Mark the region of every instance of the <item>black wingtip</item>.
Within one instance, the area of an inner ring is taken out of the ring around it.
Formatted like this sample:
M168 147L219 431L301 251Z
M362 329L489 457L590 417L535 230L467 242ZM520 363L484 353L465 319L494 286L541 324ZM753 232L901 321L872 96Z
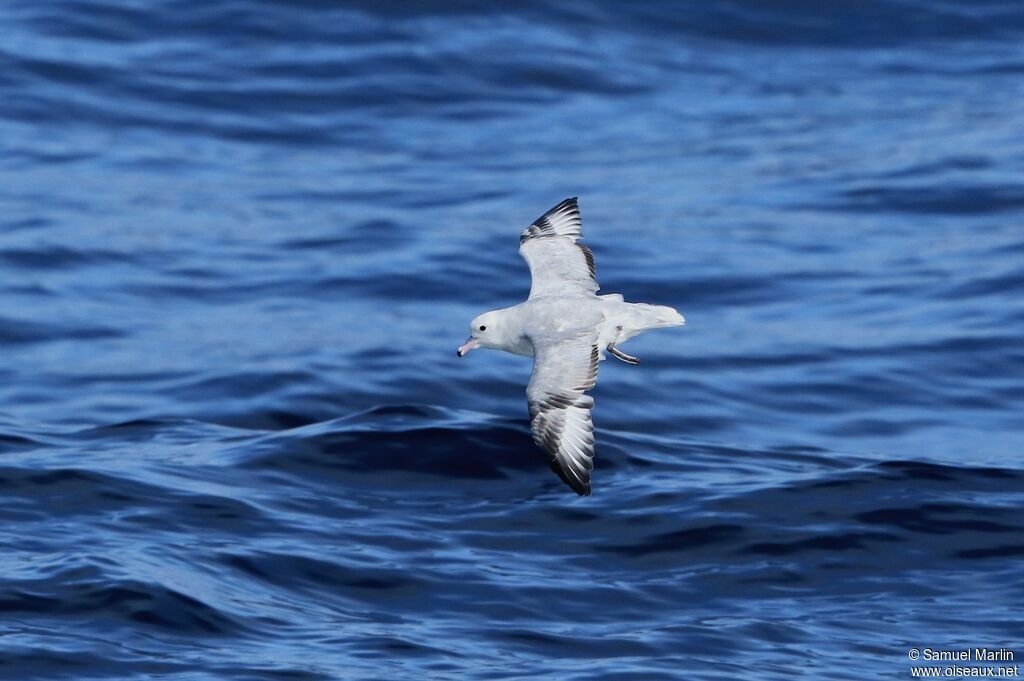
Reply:
M551 469L564 483L580 496L590 496L592 491L590 481L583 482L567 474L559 465L555 457L550 457L548 462Z
M578 212L578 197L571 197L563 200L551 208L535 221L535 225L553 213L559 212L566 208L570 207L574 209Z

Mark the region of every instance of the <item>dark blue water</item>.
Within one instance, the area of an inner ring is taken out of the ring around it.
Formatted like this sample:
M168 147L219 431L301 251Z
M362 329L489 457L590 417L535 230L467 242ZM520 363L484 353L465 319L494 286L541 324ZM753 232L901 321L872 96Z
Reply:
M910 679L908 648L1024 647L1024 13L1018 0L907 0L645 3L467 3L73 0L0 2L0 677L7 679ZM603 363L595 392L598 451L592 498L578 498L553 475L530 439L524 395L530 361L494 352L454 357L474 314L521 301L530 285L517 251L519 230L558 200L578 194L603 291L680 308L688 326L649 334L626 346L643 364Z

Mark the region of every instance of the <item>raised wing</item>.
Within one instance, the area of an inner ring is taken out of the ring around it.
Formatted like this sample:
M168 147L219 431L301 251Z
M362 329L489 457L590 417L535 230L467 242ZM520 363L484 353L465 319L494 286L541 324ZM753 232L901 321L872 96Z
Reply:
M582 238L582 225L576 197L572 197L559 203L522 232L520 239L520 253L529 265L532 278L530 298L551 293L564 294L575 291L592 293L600 288L595 278L595 265L593 255L587 246L577 241Z
M586 496L591 494L590 472L593 468L594 440L591 410L594 404L593 398L583 393L595 385L599 358L596 331L593 335L549 344L535 344L535 357L533 371L527 390L533 440L547 452L550 467L564 482L580 495Z

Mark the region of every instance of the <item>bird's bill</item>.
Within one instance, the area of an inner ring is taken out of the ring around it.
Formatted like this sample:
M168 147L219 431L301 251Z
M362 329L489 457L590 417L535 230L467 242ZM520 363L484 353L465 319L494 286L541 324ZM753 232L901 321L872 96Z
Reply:
M466 354L471 350L477 347L479 343L478 339L471 337L466 341L466 343L459 347L457 351L457 356L462 357Z

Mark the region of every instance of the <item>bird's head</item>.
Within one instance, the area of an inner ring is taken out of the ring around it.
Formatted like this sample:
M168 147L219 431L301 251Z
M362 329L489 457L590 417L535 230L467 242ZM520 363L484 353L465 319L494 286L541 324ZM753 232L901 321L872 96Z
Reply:
M470 328L470 335L466 342L457 350L457 354L460 358L475 348L498 348L502 346L501 323L496 310L479 315L472 320Z

